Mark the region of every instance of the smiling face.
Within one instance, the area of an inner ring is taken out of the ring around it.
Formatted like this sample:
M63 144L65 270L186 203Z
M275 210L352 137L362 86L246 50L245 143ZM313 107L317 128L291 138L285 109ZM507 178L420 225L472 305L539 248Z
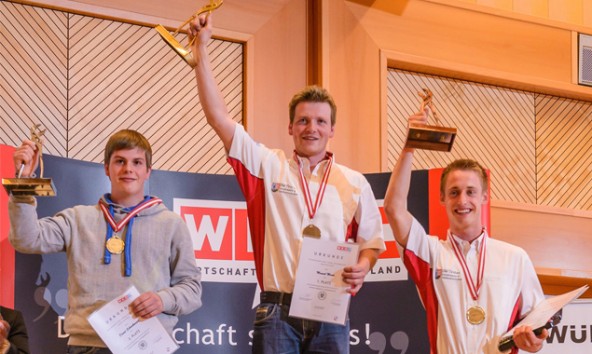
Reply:
M325 157L328 142L334 135L334 126L331 122L331 106L326 102L310 102L304 101L297 104L295 108L293 121L289 126L289 133L293 138L295 149L298 156L309 158L311 167L314 166Z
M111 182L111 198L114 202L127 207L136 205L143 201L144 197L144 187L145 181L149 178L151 170L147 163L145 150L137 148L117 150L113 152L110 158L109 163L105 165L105 171Z
M449 172L444 181L443 189L440 196L441 202L445 207L449 222L451 233L467 241L471 241L480 235L483 227L481 219L482 205L487 202L488 196L478 172L471 170L456 169Z

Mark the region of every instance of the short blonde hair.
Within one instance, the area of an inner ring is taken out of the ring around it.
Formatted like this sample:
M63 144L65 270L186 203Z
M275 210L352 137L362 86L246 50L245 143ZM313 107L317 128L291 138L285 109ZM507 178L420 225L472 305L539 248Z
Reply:
M331 126L335 125L336 121L336 106L331 96L327 90L316 85L312 85L305 88L301 91L295 94L289 104L290 123L293 124L295 117L295 109L298 104L302 102L325 102L329 104L331 108Z
M445 195L445 184L448 176L452 171L459 170L473 171L477 173L481 181L483 191L486 191L488 184L488 176L486 170L477 161L469 159L457 159L446 166L441 176L440 185L440 191L441 195Z

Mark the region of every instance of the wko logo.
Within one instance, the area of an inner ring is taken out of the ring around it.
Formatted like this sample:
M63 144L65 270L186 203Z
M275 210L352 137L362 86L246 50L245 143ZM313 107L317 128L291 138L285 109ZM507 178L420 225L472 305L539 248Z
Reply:
M126 294L126 295L122 297L117 300L117 303L121 303L127 300L127 299L131 298L131 294Z
M188 227L193 242L193 246L197 264L202 273L202 281L246 283L256 283L256 276L246 208L246 203L242 202L190 199L174 198L174 211L184 219ZM387 249L381 256L374 268L368 275L366 281L384 281L407 280L407 273L401 262L391 230L386 220L382 206L382 201L378 201L382 217L384 235Z

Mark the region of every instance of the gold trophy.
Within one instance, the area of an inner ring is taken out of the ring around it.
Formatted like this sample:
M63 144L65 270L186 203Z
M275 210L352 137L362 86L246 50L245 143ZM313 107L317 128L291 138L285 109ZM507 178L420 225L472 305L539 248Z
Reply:
M196 64L190 49L194 39L191 40L187 47L185 47L178 42L175 37L181 30L195 18L204 13L210 13L222 5L223 0L210 0L209 4L204 6L195 13L179 27L176 30L172 35L168 30L161 25L157 25L155 29L161 36L166 43L184 60L193 68L197 65Z
M40 175L39 178L29 177L22 178L21 176L25 166L24 164L21 165L16 178L2 178L2 184L9 195L20 196L56 196L56 189L51 178L43 178L44 168L42 153L42 141L41 139L45 132L45 130L40 130L40 125L38 124L31 128L31 139L36 145L39 152Z
M424 88L422 92L418 92L418 94L422 99L421 110L423 113L425 106L429 107L436 122L440 126L434 126L425 124L409 123L409 130L405 147L408 148L413 148L440 151L451 151L457 131L457 129L442 126L433 104L433 95L431 90Z

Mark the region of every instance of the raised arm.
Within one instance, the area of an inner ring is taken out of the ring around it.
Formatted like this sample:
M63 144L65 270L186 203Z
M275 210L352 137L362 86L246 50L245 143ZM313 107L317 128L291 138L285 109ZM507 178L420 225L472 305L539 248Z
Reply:
M408 209L407 204L407 200L409 192L414 149L408 148L404 148L401 153L393 170L386 193L384 201L384 209L391 228L396 240L401 246L406 247L409 234L413 218ZM427 121L427 116L425 112L423 113L418 113L409 117L409 122L425 124Z
M234 133L236 123L229 116L228 110L214 77L207 49L207 44L211 38L212 32L212 14L199 16L192 21L189 30L189 38L195 37L191 48L196 63L195 72L199 98L205 114L208 124L212 127L223 143L227 152L230 149Z

